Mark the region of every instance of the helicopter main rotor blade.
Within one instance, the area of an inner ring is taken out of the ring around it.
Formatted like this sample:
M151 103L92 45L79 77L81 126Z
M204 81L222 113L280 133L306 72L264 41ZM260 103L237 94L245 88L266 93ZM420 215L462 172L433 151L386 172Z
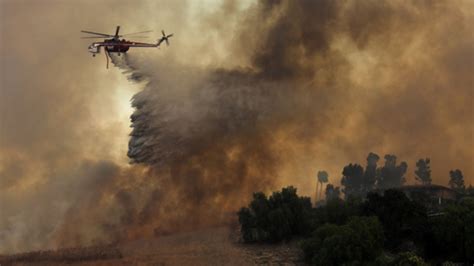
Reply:
M80 32L91 34L93 34L105 37L112 37L115 35L111 35L102 33L93 32L89 31L83 31L83 30Z
M118 38L119 34L120 26L117 26L116 29L116 31L114 36L117 36Z
M144 31L132 33L129 33L121 35L122 36L134 35L134 34L149 33L154 31L152 30L147 30L149 31Z
M81 39L104 39L104 37L81 37Z

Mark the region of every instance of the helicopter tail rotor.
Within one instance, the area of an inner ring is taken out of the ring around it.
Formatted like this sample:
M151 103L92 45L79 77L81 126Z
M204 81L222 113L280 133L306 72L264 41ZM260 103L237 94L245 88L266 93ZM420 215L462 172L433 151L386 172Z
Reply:
M162 32L162 37L158 42L157 46L158 46L164 41L167 45L168 47L169 45L169 41L168 39L174 35L172 34L166 35L164 31L165 30L160 31Z

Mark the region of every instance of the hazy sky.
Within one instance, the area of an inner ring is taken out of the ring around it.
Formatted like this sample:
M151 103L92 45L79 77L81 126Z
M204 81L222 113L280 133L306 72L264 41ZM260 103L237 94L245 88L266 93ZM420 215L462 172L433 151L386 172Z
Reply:
M428 157L432 158L433 182L447 186L449 169L461 168L468 184L472 184L474 172L473 45L474 10L472 1L342 1L333 3L325 1L184 1L0 0L0 252L24 250L56 245L65 215L81 202L95 199L94 191L104 191L110 182L116 187L139 186L132 182L125 185L115 180L129 180L141 175L128 162L127 153L132 111L130 99L146 85L132 82L117 68L105 69L105 56L101 54L94 58L86 51L91 40L80 39L82 30L112 33L119 24L123 33L154 29L149 42L159 39L161 29L174 34L170 46L157 49L131 49L129 54L136 57L135 66L152 80L170 84L182 84L186 89L171 85L177 92L164 95L170 101L164 104L182 111L189 105L202 106L206 103L191 98L199 87L186 85L186 78L194 82L199 73L214 73L215 69L259 73L245 84L263 85L263 95L268 92L273 103L265 107L265 97L247 92L251 99L262 100L263 106L254 109L266 114L256 138L248 138L266 147L278 160L274 185L295 184L303 194L311 195L316 171L324 169L329 172L330 182L339 185L342 167L350 162L365 164L365 156L372 151L382 156L388 152L409 163L407 178L413 183L415 159ZM235 130L230 132L238 147L248 132ZM207 123L214 120L179 115L176 120ZM255 141L266 134L270 136L271 144ZM234 77L225 85L238 87ZM86 227L84 235L94 235L93 229ZM205 113L222 109L199 109ZM88 238L79 243L92 243ZM216 144L225 141L217 137ZM213 134L220 131L203 131Z

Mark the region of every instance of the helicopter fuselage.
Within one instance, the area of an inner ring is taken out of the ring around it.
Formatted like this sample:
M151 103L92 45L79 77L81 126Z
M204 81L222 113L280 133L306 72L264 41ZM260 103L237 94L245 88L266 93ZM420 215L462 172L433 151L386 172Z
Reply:
M91 44L88 48L88 51L93 54L94 57L96 53L100 53L101 47L104 47L105 51L109 53L126 53L130 48L131 47L157 47L160 45L158 44L142 43L140 42L128 41L124 39L120 40L121 39L107 39L102 42L95 42Z
M138 43L124 40L120 40L108 39L101 42L95 42L91 44L88 48L89 52L93 53L94 54L100 53L100 47L104 47L105 50L109 53L126 53L132 45L133 46L137 44Z

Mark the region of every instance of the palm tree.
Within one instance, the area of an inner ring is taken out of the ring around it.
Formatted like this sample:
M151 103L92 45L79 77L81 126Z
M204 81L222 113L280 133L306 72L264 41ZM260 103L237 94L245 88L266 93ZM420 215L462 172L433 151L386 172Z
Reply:
M323 183L327 183L328 181L328 173L325 171L318 171L317 176L318 181L317 183L316 194L316 203L320 198L322 193ZM319 189L319 197L318 194L318 182L319 184L320 184Z

